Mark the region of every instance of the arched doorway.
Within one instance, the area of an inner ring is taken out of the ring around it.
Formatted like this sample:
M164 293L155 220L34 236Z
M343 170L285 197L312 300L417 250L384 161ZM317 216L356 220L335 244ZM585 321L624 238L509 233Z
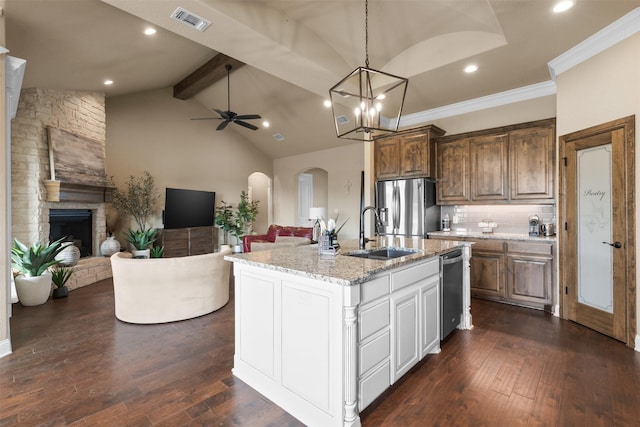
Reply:
M268 227L272 222L273 215L272 202L272 179L263 173L259 172L253 172L248 178L248 195L250 200L259 201L259 212L253 225L253 230L258 233L266 233Z
M313 222L309 215L309 209L313 207L328 207L328 172L320 168L311 168L301 172L297 178L297 192L296 215L296 225L309 227L313 225Z

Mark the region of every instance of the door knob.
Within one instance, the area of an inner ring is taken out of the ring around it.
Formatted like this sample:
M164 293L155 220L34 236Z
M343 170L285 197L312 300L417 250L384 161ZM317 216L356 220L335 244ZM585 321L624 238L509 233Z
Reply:
M618 249L622 247L622 244L619 242L617 241L613 243L606 242L602 242L602 243L613 247Z

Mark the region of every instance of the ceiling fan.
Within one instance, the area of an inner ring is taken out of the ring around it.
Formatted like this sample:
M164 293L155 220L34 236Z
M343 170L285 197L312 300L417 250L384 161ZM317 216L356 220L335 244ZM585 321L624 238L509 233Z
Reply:
M213 111L217 112L221 117L209 118L193 118L190 120L222 120L222 122L215 130L223 130L228 124L232 122L252 130L258 130L258 127L243 120L261 119L261 116L257 114L240 115L230 110L230 81L229 77L232 66L228 64L225 67L227 71L228 95L228 107L226 111L224 111L214 108Z

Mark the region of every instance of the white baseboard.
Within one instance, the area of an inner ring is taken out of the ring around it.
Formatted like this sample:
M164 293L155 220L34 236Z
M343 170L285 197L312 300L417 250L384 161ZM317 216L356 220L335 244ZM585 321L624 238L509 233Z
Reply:
M0 358L4 357L12 353L12 350L11 343L10 339L7 339L0 341Z

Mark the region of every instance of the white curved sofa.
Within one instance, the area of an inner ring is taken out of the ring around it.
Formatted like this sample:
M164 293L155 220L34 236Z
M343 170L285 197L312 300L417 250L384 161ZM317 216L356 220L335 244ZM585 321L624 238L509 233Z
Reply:
M111 256L115 304L115 314L118 319L128 323L145 324L163 323L193 318L210 313L224 306L229 300L229 288L230 262L224 260L224 256L231 254L231 248L220 252L183 257L148 259L132 259L130 253L117 252Z

